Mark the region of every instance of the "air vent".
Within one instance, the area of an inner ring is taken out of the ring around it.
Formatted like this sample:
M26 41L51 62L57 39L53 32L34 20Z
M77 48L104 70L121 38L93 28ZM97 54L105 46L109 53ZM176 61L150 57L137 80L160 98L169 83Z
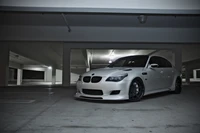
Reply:
M101 81L102 77L98 76L94 76L93 78L92 76L91 82L93 83L97 83Z
M91 79L91 77L89 76L85 76L83 79L84 82L89 83Z
M84 94L93 95L103 95L103 94L102 90L98 90L86 89L82 89L82 91Z

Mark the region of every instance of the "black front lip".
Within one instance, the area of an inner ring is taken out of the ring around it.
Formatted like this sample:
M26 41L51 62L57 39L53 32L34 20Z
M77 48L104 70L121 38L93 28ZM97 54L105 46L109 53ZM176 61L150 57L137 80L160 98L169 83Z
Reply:
M90 97L84 96L80 96L80 98L88 99L99 100L103 100L103 98L101 97Z

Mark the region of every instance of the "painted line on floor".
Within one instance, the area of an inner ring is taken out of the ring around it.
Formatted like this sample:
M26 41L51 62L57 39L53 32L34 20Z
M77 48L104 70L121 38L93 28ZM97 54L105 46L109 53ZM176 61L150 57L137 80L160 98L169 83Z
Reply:
M8 99L10 100L6 99L2 99L4 100L0 100L0 103L5 103L18 104L28 104L33 103L37 100L27 100L13 99Z
M49 94L54 94L54 92L2 92L5 93L49 93L47 94L51 93Z

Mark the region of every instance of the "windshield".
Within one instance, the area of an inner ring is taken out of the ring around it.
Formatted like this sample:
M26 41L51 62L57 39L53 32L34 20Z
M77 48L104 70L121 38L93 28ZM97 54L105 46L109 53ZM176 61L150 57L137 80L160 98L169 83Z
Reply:
M145 67L146 63L148 59L148 56L129 56L131 57L126 57L120 58L115 61L109 65L107 66L110 67Z

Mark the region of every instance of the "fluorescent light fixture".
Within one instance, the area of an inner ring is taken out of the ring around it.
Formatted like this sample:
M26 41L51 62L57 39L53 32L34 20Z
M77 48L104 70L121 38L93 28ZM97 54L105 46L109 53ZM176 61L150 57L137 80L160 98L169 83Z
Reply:
M48 69L52 69L51 65L50 67L49 65Z

